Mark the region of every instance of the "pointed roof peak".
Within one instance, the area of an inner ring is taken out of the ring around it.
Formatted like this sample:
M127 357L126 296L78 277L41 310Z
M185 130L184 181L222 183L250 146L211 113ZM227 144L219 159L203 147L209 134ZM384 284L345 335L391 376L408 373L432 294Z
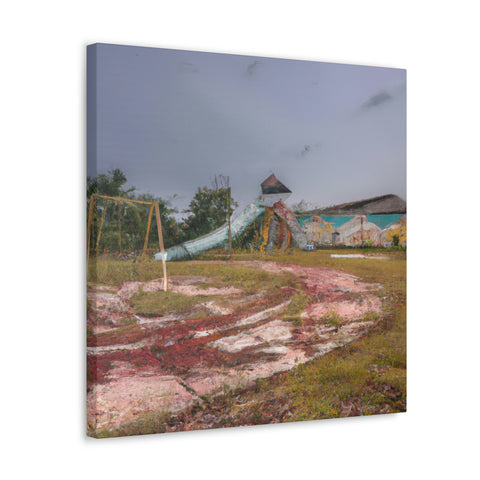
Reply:
M292 192L282 183L277 179L273 173L261 183L262 194L267 194L288 193Z

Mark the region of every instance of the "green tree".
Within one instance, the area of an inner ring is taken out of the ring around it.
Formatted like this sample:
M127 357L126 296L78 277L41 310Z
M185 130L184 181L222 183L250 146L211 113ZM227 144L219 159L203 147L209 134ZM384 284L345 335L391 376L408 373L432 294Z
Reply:
M221 175L215 175L211 188L206 187L199 187L189 206L187 212L192 214L184 221L184 240L189 240L210 232L221 226L227 222L237 204L231 196L228 178Z
M131 197L136 188L132 186L128 189L123 188L127 181L127 178L123 172L119 169L114 169L105 174L100 174L96 177L87 177L87 198L89 199L92 194L95 193L102 195L125 197Z
M95 207L93 219L91 240L95 249L102 215L104 215L104 220L101 239L98 248L99 252L106 250L112 251L123 250L126 246L131 248L131 242L126 241L125 235L122 231L122 224L125 214L128 210L127 206L123 204L114 204L110 201L98 198L95 203ZM133 198L135 187L125 188L127 181L126 175L119 169L113 169L104 174L100 174L96 177L87 177L87 209L89 208L91 196L95 193L101 195L130 198Z
M173 214L177 212L175 208L173 208L169 200L166 200L148 193L141 194L136 197L139 200L154 202L159 205L160 215L162 227L162 232L165 248L169 248L182 242L183 238L183 233L179 224L173 215ZM152 225L149 237L149 248L157 249L159 245L158 238L158 230L156 224L155 212L153 212ZM149 208L145 208L145 221L141 221L141 233L145 239L145 236L148 219L148 212Z
M122 251L139 251L143 249L147 228L150 206L125 202L118 202L100 198L96 198L92 229L92 250L96 249L99 228L102 216L104 217L102 232L98 248L98 253L107 250L111 252ZM135 195L135 187L126 188L127 176L119 169L114 169L105 174L101 174L93 178L87 177L87 194L88 204L93 193L114 197L120 197L158 203L160 208L160 214L162 225L164 243L167 248L180 242L182 237L180 228L178 223L172 215L174 211L168 201L150 194ZM158 234L154 212L150 231L148 249L159 249Z

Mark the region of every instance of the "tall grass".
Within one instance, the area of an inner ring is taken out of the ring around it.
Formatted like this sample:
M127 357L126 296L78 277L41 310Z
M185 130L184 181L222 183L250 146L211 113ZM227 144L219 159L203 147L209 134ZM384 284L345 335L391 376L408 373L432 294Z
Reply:
M247 294L255 293L260 288L270 290L275 290L282 286L292 284L294 276L288 272L280 275L266 272L262 270L240 265L224 263L219 264L205 263L198 263L187 261L180 262L168 262L167 267L168 277L177 276L201 276L207 279L203 286L229 287L231 286L240 288ZM163 271L161 262L157 262L150 258L123 261L107 257L100 257L89 260L87 282L118 286L127 281L147 281L163 277Z

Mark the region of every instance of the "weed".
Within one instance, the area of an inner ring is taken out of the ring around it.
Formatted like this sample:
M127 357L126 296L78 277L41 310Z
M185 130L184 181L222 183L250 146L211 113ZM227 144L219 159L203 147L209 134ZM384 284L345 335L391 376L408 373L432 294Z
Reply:
M264 419L264 415L257 406L253 413L252 418L252 423L256 425L263 423Z
M153 346L149 348L151 349L150 350L155 357L160 361L161 361L161 357L165 354L165 350L162 348L158 346Z
M93 336L91 343L87 336L87 345L95 344L95 346L100 346L117 344L126 344L141 340L147 333L138 324L127 324L118 327L111 330L99 333Z
M342 317L335 312L331 311L326 314L321 318L322 322L326 323L333 327L337 327L343 324L344 321Z
M193 312L188 316L188 318L193 320L198 319L209 317L212 315L211 311L205 308L201 307L200 309Z
M98 438L105 438L121 436L137 435L159 433L166 432L168 427L167 418L168 416L166 412L158 412L149 412L141 416L136 420L117 429L109 430L108 429L96 431L92 429L87 433L91 436Z
M308 304L308 298L305 293L301 292L294 295L291 300L289 305L285 308L283 319L287 321L290 321L295 324L294 322L301 324L301 319L300 314L307 308Z
M117 323L121 325L130 325L138 323L138 319L134 317L125 317L118 320Z
M94 334L93 329L91 326L87 326L87 330L86 335L87 333L87 341L92 340L94 338Z
M287 321L292 323L295 327L303 326L303 321L301 317L299 316L284 315L283 318L284 321Z
M370 311L366 313L357 321L362 322L371 322L376 323L380 320L380 316L376 313Z
M148 293L143 293L136 295L131 299L132 305L136 312L139 314L150 317L161 316L168 314L182 314L186 313L194 306L204 302L209 297L205 296L190 296L175 292L163 292Z

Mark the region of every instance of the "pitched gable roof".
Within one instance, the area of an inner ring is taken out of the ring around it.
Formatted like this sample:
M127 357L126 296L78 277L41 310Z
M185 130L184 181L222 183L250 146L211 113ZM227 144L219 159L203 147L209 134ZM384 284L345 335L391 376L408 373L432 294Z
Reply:
M287 187L276 178L274 174L272 174L261 184L262 194L269 194L288 193L292 193Z
M389 194L353 202L346 203L321 209L318 209L307 212L304 214L327 215L357 215L380 214L402 214L406 212L406 202L398 196L391 194Z

